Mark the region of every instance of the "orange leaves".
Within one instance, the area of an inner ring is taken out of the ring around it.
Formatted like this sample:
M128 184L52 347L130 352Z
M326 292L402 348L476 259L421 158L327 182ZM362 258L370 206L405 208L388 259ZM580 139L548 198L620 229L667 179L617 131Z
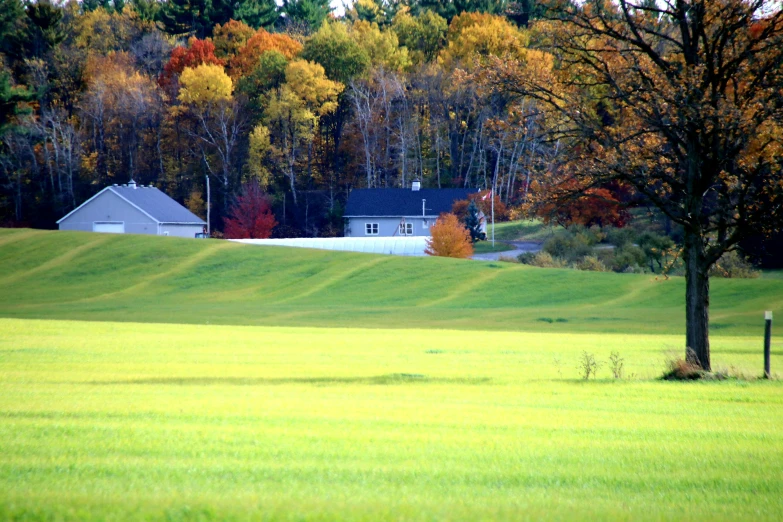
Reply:
M170 60L164 67L164 71L159 80L160 85L163 87L169 86L175 77L182 73L186 67L193 68L203 64L207 64L223 66L225 62L215 56L215 45L209 40L200 40L194 37L189 40L187 48L181 46L177 47L172 51Z
M425 253L434 256L460 258L468 258L472 256L474 252L469 232L454 214L442 214L431 228L431 237L427 242Z
M270 33L260 28L246 43L229 62L228 69L229 75L235 80L240 77L249 75L258 64L261 56L265 51L275 50L281 53L289 60L293 59L302 49L302 45L285 34L274 33Z

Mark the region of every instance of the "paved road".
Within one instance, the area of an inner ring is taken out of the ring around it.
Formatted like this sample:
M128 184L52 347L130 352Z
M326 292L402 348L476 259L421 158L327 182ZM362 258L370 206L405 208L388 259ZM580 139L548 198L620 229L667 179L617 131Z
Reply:
M486 260L484 261L498 260L501 256L506 257L516 257L522 253L537 252L541 250L541 244L536 242L524 241L506 241L505 243L512 245L516 248L510 251L481 254L476 254L471 258L475 260Z

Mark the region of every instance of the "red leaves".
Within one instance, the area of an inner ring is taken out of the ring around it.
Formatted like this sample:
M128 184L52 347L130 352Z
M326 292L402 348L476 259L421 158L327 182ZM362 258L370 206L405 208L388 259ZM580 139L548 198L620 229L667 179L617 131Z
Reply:
M196 68L195 67L202 64L210 64L224 66L225 62L215 56L215 45L209 40L200 40L194 37L188 41L188 47L178 46L172 50L170 61L164 66L164 70L159 80L159 84L165 88L171 84L175 76L179 76L186 67Z
M587 226L593 225L623 227L630 221L631 216L620 201L615 193L606 188L591 188L581 191L574 187L568 191L571 196L560 199L552 199L540 206L536 213L546 221L554 221L563 225L577 224Z
M261 239L270 237L273 229L277 224L271 209L269 199L263 192L257 182L252 182L243 186L242 191L231 208L229 216L224 218L224 236L229 239Z

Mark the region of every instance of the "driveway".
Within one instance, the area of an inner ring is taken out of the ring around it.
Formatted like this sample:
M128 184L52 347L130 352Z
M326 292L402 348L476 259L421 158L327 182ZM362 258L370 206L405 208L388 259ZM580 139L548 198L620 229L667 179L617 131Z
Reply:
M501 242L514 246L514 249L509 251L480 254L474 255L471 259L489 261L498 260L501 256L506 257L516 257L523 253L536 252L541 251L541 243L529 241L505 241ZM496 241L497 243L501 241Z

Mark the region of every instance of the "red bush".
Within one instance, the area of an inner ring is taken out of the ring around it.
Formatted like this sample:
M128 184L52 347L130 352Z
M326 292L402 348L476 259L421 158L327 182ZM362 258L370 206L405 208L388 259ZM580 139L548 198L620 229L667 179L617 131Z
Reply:
M230 211L230 215L224 218L224 234L227 239L261 239L270 237L273 229L277 224L271 209L270 200L255 181L244 185L242 191L237 197Z

